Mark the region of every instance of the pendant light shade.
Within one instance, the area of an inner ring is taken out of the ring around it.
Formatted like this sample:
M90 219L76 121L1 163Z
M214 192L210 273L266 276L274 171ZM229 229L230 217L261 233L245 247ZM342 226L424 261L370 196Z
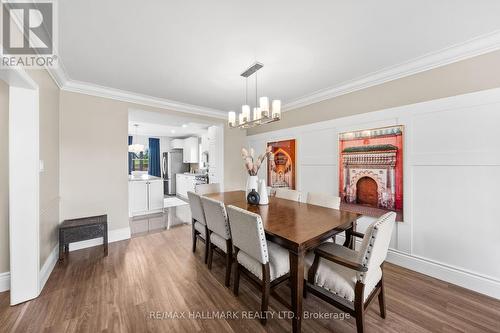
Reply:
M263 64L256 62L240 75L246 79L246 85L245 104L242 105L241 112L238 116L238 122L236 125L236 113L231 110L228 114L228 126L231 128L249 128L280 120L281 116L281 100L273 100L270 106L269 98L265 96L258 98L258 86L257 71L263 67ZM248 99L248 77L252 76L255 73L255 105L251 108ZM251 115L251 110L253 111Z

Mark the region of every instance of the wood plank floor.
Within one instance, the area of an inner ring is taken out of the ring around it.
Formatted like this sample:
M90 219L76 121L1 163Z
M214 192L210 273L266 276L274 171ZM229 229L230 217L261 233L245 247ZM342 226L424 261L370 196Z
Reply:
M258 311L260 302L260 293L243 276L240 286L240 294L237 298L223 285L224 275L224 262L220 256L215 255L213 268L210 272L203 263L202 245L194 255L191 251L191 230L189 225L181 225L168 230L148 234L125 241L110 244L109 256L103 259L101 247L71 252L66 263L56 265L40 297L20 305L9 307L9 292L0 293L0 332L7 332L256 332L287 332L291 330L291 322L285 319L269 319L266 327L261 326L257 319L199 319L189 318L189 314L198 311L207 317L207 313L214 311L232 311L241 318L243 311ZM387 320L379 317L377 300L373 302L367 313L366 323L368 332L500 332L500 301L495 300L447 283L393 265L387 264L385 280L387 309ZM355 321L351 318L342 320L336 319L311 319L303 321L303 332L355 332ZM310 313L340 313L340 311L309 294L305 301L304 310ZM151 318L151 312L169 313L185 311L186 318ZM287 311L282 304L271 298L270 311ZM289 297L289 288L285 285L277 290L282 297Z

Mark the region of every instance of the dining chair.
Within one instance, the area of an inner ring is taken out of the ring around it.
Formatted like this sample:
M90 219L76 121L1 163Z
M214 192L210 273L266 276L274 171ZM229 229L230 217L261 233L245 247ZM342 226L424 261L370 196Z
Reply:
M272 290L281 283L289 279L289 258L288 251L275 243L269 242L266 239L261 216L231 205L227 208L235 252L233 287L233 292L237 297L239 290L240 271L249 277L251 281L256 283L262 289L261 310L261 324L266 325L266 312L268 308L269 296Z
M364 312L374 298L378 296L380 312L381 317L385 319L386 315L383 281L383 264L386 259L393 228L395 223L396 213L390 212L385 214L369 226L364 235L354 231L355 236L363 238L362 245L358 252L334 243L323 243L312 253L306 256L305 273L307 277L306 287L308 291L345 312L349 313L356 318L357 333L364 332Z
M205 214L206 222L208 230L208 268L211 269L213 257L214 247L218 248L220 250L225 254L226 266L225 285L230 286L230 278L232 262L232 254L233 246L231 236L231 232L224 203L207 197L200 197Z
M204 262L207 263L208 259L208 248L209 242L206 241L208 232L208 229L206 223L204 211L202 206L201 199L200 195L190 191L187 192L188 195L189 203L192 217L192 252L194 253L196 250L196 243L198 238L205 243L205 249Z
M221 192L221 188L219 183L212 183L210 184L197 184L195 188L195 192L200 195L203 195L212 193L216 193Z
M283 188L276 188L275 195L276 198L280 198L299 202L301 198L301 193L300 191Z
M340 206L341 198L330 194L317 192L308 192L307 196L306 203L310 204L339 210ZM329 241L333 240L334 243L336 240L336 236L334 235Z
M330 208L339 210L338 209L340 208L340 204L341 198L339 197L324 193L314 192L308 192L306 201L307 203L315 205Z

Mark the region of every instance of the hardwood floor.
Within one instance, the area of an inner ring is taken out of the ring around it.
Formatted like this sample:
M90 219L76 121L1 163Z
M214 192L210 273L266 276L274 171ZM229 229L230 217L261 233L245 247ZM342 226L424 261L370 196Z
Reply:
M224 287L225 259L215 254L211 272L203 262L203 246L199 245L195 254L191 253L191 226L181 225L170 229L110 244L108 257L103 258L101 247L70 252L68 261L56 266L39 298L14 307L9 307L9 292L0 293L0 332L230 332L283 332L291 330L291 321L286 319L269 318L264 328L258 319L241 319L244 311L257 311L260 307L260 294L243 275L240 284L239 297L234 297L230 289ZM366 332L500 332L500 301L495 300L447 283L386 263L385 287L386 291L387 319L380 318L376 300L368 309L366 319ZM303 321L303 332L356 332L353 318L341 320L337 319L307 319ZM313 313L339 314L340 311L309 294L305 301L304 310ZM232 311L239 319L206 319L212 311ZM270 309L276 316L278 311L288 311L283 305L271 296ZM291 294L286 284L277 289L278 294L288 300ZM180 315L184 310L186 318L169 319L165 316L175 311ZM205 319L189 318L189 314L197 313Z

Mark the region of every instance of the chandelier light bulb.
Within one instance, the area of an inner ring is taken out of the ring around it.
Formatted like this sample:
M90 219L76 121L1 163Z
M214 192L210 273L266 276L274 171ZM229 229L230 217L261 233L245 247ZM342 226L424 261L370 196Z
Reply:
M281 100L273 100L272 103L272 118L278 118L278 120L281 116Z
M242 108L243 121L246 122L250 120L250 106L248 105L243 105Z
M261 112L259 107L254 107L253 110L253 120L257 120L261 118Z
M236 120L236 115L234 111L230 111L228 114L228 123L229 127L233 127L237 124L235 124Z

